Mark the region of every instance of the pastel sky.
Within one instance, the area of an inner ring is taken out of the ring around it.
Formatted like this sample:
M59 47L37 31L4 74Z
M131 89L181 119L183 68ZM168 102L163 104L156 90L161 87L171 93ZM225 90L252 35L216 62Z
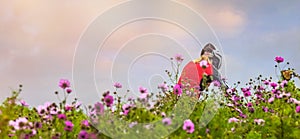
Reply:
M88 1L76 0L29 0L25 1L9 0L1 0L0 6L0 102L11 94L11 90L16 89L20 83L24 86L21 98L31 105L39 105L47 101L55 101L56 97L53 92L59 90L58 81L62 78L73 80L72 71L73 59L82 36L87 29L98 17L118 4L127 2L120 0L92 0ZM205 22L199 22L200 27L209 25L215 32L220 42L215 44L222 51L224 58L223 75L228 79L228 83L232 86L234 82L240 81L244 84L251 78L261 74L267 77L275 76L274 67L274 57L281 56L291 63L290 66L294 68L299 72L300 66L299 60L300 44L300 1L296 0L285 1L275 0L255 0L249 1L231 0L227 1L211 0L178 0L179 3L199 13ZM81 77L85 77L85 73L79 71L84 70L85 63L93 63L95 67L95 82L88 82L83 78L78 82L84 89L76 89L76 96L82 99L85 104L100 100L97 96L101 92L107 89L112 89L112 82L130 80L131 84L124 83L124 92L127 87L137 89L139 84L153 89L163 78L164 69L168 69L170 63L161 56L169 57L181 52L187 61L198 56L203 45L211 30L195 31L201 41L202 46L198 46L187 32L169 23L156 20L143 20L125 25L117 30L103 45L103 49L94 61L83 61L86 59L79 59L80 65L74 65ZM115 21L131 14L125 13L107 19L97 31L103 31ZM144 15L143 9L150 5L145 4L132 8L132 14ZM163 14L168 14L164 7L170 6L158 1L158 9L152 9ZM174 9L172 16L184 18L186 15L178 9ZM113 79L104 77L103 73L112 73ZM198 20L190 18L187 22L198 24ZM96 54L91 50L83 53L87 56ZM99 92L95 92L95 83ZM112 70L110 66L115 66ZM100 36L92 36L96 38Z

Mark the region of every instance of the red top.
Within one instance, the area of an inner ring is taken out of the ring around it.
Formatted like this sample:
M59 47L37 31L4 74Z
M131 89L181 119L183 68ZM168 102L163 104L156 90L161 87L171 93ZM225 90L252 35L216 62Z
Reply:
M180 77L178 81L178 84L182 84L183 81L184 85L188 83L190 84L189 89L192 88L196 88L195 91L195 92L199 92L199 86L200 82L202 79L204 74L209 75L213 75L213 70L212 65L208 63L208 66L206 68L202 68L199 63L200 62L195 62L191 61L184 67Z

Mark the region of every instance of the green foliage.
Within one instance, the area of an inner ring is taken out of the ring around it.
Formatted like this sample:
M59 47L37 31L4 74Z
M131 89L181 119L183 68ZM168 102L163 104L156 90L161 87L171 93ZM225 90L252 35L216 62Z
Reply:
M248 139L263 138L299 138L300 132L300 114L295 108L300 105L300 89L294 84L294 78L287 80L281 78L275 81L260 76L251 81L244 87L240 87L238 82L235 87L229 88L220 87L212 85L206 87L205 91L202 91L201 97L198 99L191 88L181 87L182 94L179 95L174 93L176 81L178 77L180 63L176 63L177 67L173 73L167 72L173 82L172 84L166 86L167 88L158 93L156 101L151 102L154 93L143 92L140 98L128 100L128 98L123 98L119 97L117 87L114 96L114 103L110 106L107 100L110 93L108 92L101 98L99 98L100 102L86 109L86 114L81 108L77 106L78 102L74 100L71 105L66 104L68 95L63 87L64 99L57 104L53 103L46 104L41 107L29 107L22 103L18 96L21 92L21 85L19 91L12 91L12 96L7 98L0 106L0 136L4 138L23 138L27 137L32 138L50 138L54 137L63 138L80 138L79 134L83 131L87 132L89 138L128 138L132 139L139 138L170 138L174 139L191 138L212 138L239 139L244 138ZM21 123L31 128L18 129L10 123L22 117L26 118L29 122ZM188 133L188 129L184 129L184 121L190 119L194 125L194 130ZM66 121L70 121L74 125L70 131L66 130ZM59 118L58 114L64 114L67 118ZM88 125L83 124L83 120L89 120ZM37 122L43 125L41 127L36 127ZM45 113L40 112L44 108ZM170 123L166 122L169 117Z

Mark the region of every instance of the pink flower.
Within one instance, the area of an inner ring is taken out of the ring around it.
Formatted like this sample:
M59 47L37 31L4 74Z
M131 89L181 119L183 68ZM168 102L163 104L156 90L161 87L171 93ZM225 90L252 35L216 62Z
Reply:
M246 91L245 93L244 91L244 96L247 97L251 96L251 92L250 91Z
M69 95L72 91L72 89L68 88L67 90L66 88L66 91Z
M147 101L148 95L148 93L144 93L140 95L139 98L141 101Z
M131 106L130 104L125 104L122 106L123 114L123 115L127 115L129 113Z
M114 85L115 88L122 88L122 84L118 82L115 82Z
M280 83L280 86L283 88L287 85L288 81L284 80Z
M102 115L104 112L104 105L102 103L98 102L94 105L94 108L97 115Z
M211 83L216 87L220 87L221 85L219 81L215 80Z
M74 124L70 121L65 121L65 126L64 130L68 131L72 131L72 130L74 126Z
M163 91L161 92L165 92L169 89L168 88L167 84L163 83L158 85L158 89L161 89Z
M283 62L284 60L284 58L279 56L276 56L275 59L276 62L279 63Z
M178 84L176 84L173 89L174 90L174 94L177 95L181 95L182 94L182 90L180 85Z
M180 54L176 54L174 57L177 62L181 63L183 60L183 56Z
M142 87L139 87L140 94L141 93L144 94L142 93L147 93L147 89L141 86Z
M263 82L265 85L269 85L269 81L268 80L264 80Z
M188 119L189 120L185 120L184 122L183 129L184 130L188 133L193 133L194 131L194 125L192 121Z
M268 108L263 106L262 107L262 108L264 112L268 112Z
M74 107L72 105L66 104L65 106L65 110L68 111L69 111Z
M131 128L138 124L137 122L132 122L129 124L129 128Z
M272 98L269 98L268 102L271 103L274 101L274 97L270 97Z
M247 115L246 115L242 113L241 113L238 115L242 118L247 118Z
M59 87L62 87L60 88L65 89L70 87L70 83L69 80L65 79L61 79L59 82Z
M83 130L81 130L78 135L78 139L88 139L89 138L88 135L89 135L87 131Z
M58 114L57 116L59 119L66 120L66 118L67 118L65 114Z
M300 106L297 106L296 109L296 113L300 113Z
M21 117L15 120L11 120L9 121L9 125L13 127L15 131L16 130L29 129L30 129L30 126L28 126L33 124L29 122L28 121L25 117Z
M21 105L25 107L26 107L30 106L23 100L20 100Z
M247 107L252 107L253 105L250 101L248 104L247 102Z
M231 118L227 121L230 123L234 123L232 122L236 123L240 121L240 120L234 117Z
M279 85L277 83L273 82L269 84L271 85L270 86L274 88L274 89Z
M89 124L88 120L83 120L81 123L82 126L88 127L89 125Z
M166 113L164 112L162 112L161 115L162 117L166 117Z
M203 60L199 62L200 66L203 68L209 67L208 66L208 62L205 60Z
M252 113L255 111L253 107L249 107L248 110L251 114Z
M172 122L170 118L164 118L162 121L164 125L171 125Z
M106 95L104 99L105 104L106 102L107 107L111 107L114 101L114 100L113 96L109 95Z
M266 122L262 119L254 119L254 122L259 125L262 125Z

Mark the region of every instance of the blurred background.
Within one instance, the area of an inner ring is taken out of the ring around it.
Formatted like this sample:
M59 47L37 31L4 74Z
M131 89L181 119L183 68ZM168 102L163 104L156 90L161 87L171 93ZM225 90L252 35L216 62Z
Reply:
M97 17L110 8L125 1L119 0L92 0L88 1L76 0L29 0L25 1L9 0L1 0L0 5L0 102L11 94L11 90L17 89L20 83L24 86L20 97L31 105L36 106L48 101L56 101L55 91L59 90L58 83L61 78L72 79L72 67L75 51L82 34ZM275 56L281 56L291 63L289 66L295 68L296 72L300 72L299 54L300 50L300 1L294 0L288 1L272 0L258 1L260 0L245 1L233 0L227 1L209 0L178 0L177 2L189 7L200 14L206 22L215 32L219 42L214 44L222 51L224 60L223 75L232 87L234 82L241 81L243 85L251 78L256 77L261 74L267 77L271 76L276 77L274 69L274 60ZM122 59L138 49L146 52L154 52L167 53L164 59L181 52L184 48L195 44L185 31L177 27L164 22L145 21L129 24L121 28L107 40L103 54L98 56L94 63L96 70L95 84L99 84L98 93L108 89L113 89L113 82L121 80L123 72L117 72L124 70L129 74L136 74L130 80L143 86L155 88L153 84L156 79L152 78L156 71L161 71L156 76L163 80L164 69L171 67L163 62L159 62L162 57L158 55L153 57L145 57L140 63L124 69L118 64L114 65L115 76L113 80L101 77L101 70L112 70L105 68L113 65L115 60L128 66L130 60ZM81 96L85 96L85 100L97 101L98 99L92 89L84 92L75 92ZM194 53L190 55L184 52L185 62L197 57L203 46L189 48ZM143 37L134 41L128 42L133 36L146 34L144 33L153 33L143 42ZM160 42L160 36L166 38L173 35L173 40ZM139 12L147 4L132 9L132 12ZM184 14L174 8L174 15L184 16ZM139 88L134 85L130 87L121 82L125 85L122 91L126 92L127 88ZM146 69L152 71L151 75L147 75ZM144 80L140 75L150 76ZM123 53L111 54L109 53L118 51ZM71 97L76 97L74 92ZM144 44L144 47L136 47ZM125 16L120 13L120 17ZM104 24L109 24L109 20ZM200 45L205 45L205 41ZM130 72L126 71L131 68Z

